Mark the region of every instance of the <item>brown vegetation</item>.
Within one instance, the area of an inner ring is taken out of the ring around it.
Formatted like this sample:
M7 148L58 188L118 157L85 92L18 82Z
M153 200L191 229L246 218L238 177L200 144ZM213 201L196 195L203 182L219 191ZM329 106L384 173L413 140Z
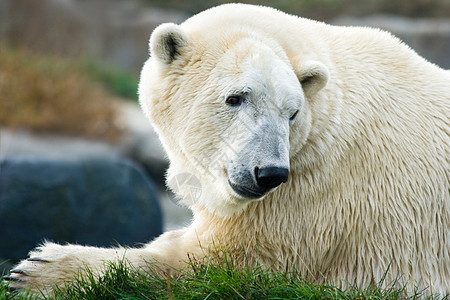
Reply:
M22 50L13 50L0 46L0 127L6 127L16 129L25 129L37 132L48 132L52 133L82 136L110 141L116 140L120 134L120 130L115 123L116 110L110 95L98 84L89 81L87 76L77 64L53 57L44 57Z

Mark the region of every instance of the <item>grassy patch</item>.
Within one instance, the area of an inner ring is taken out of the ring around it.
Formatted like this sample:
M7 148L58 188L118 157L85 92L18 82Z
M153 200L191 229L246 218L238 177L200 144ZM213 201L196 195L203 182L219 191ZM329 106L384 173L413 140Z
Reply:
M120 97L137 101L138 78L135 77L125 72L120 71L116 69L102 66L92 61L88 61L83 64L83 69L91 78L105 86L106 89L112 93Z
M46 132L78 136L113 141L119 137L121 131L116 122L116 111L112 94L92 77L104 78L106 73L101 75L90 74L82 64L61 59L61 58L38 55L27 51L0 47L0 127L6 127L16 129L25 129L37 132Z
M407 298L414 299L421 295L406 295L403 290L373 288L361 290L354 288L343 290L329 284L313 284L300 279L293 273L271 272L260 266L255 267L235 268L231 261L225 260L217 264L203 263L205 264L191 263L187 269L176 275L160 276L155 273L144 273L129 269L124 263L114 264L109 265L105 275L96 281L91 273L86 280L79 280L63 289L56 291L54 296L48 299L186 299L403 299ZM0 287L0 300L9 299L3 283Z
M6 284L2 284L4 283L0 284L0 299L9 299L7 292L7 288Z

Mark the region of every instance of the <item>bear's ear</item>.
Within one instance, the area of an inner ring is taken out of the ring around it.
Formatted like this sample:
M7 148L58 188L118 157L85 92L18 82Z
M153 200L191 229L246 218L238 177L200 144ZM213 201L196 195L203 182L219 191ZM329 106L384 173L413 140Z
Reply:
M188 43L188 39L187 35L178 25L171 23L166 23L160 25L155 29L151 35L150 40L150 55L154 57L167 64L171 63L182 53L182 49L186 47Z
M299 67L296 72L299 80L302 86L304 93L306 97L311 97L315 95L319 91L326 86L329 78L329 72L326 66L319 62L315 61L310 61L308 62L303 62Z

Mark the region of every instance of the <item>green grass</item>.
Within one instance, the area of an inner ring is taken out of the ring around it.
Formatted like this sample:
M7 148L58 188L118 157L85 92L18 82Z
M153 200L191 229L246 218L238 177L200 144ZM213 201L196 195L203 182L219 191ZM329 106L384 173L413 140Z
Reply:
M294 273L271 272L260 266L254 267L236 268L229 260L225 259L218 264L200 263L191 263L187 269L176 275L166 276L160 276L155 273L143 273L129 268L123 263L109 265L105 275L96 281L91 273L86 280L79 280L63 289L55 290L55 295L47 299L186 299L415 299L420 297L420 293L413 295L406 295L402 289L381 289L377 287L361 290L354 288L343 290L328 284L313 284L297 278ZM0 286L0 300L13 298L7 292L6 286L3 282ZM31 299L26 297L19 297L16 299Z
M113 94L126 99L137 100L138 78L137 78L129 73L112 68L103 66L93 61L88 61L83 64L83 68L89 77L96 81L101 83L105 88Z

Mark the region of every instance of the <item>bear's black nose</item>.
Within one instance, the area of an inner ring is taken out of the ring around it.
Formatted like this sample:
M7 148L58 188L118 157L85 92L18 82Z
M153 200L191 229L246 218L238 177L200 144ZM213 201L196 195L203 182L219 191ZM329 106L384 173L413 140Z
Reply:
M268 167L259 169L257 166L255 169L255 176L259 187L263 188L266 190L276 187L282 183L286 182L288 178L289 171L287 168L273 167Z

